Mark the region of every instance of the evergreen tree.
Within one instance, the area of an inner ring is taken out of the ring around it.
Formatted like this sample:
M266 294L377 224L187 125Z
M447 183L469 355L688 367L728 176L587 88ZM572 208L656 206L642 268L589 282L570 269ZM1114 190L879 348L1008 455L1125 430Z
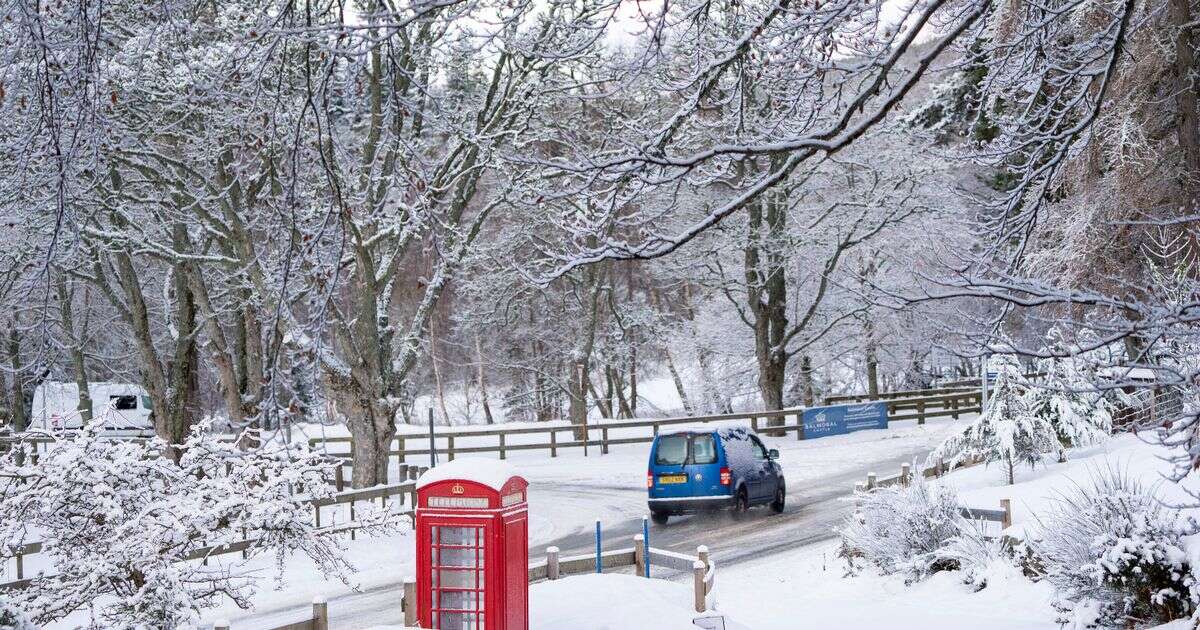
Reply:
M1070 359L1051 359L1039 363L1039 371L1046 374L1044 384L1029 390L1025 396L1027 405L1033 413L1055 428L1059 445L1058 456L1060 462L1066 462L1066 449L1101 442L1107 439L1112 430L1112 419L1110 403L1097 393L1088 393L1088 380L1080 374L1074 361Z
M930 459L950 459L952 464L966 459L981 458L989 463L1002 462L1005 468L1009 485L1014 483L1016 466L1023 463L1035 466L1043 454L1058 449L1060 444L1056 427L1046 418L1034 412L1024 393L1019 363L1011 356L1001 355L993 358L992 366L997 372L997 378L985 411L960 433L949 438L931 454Z

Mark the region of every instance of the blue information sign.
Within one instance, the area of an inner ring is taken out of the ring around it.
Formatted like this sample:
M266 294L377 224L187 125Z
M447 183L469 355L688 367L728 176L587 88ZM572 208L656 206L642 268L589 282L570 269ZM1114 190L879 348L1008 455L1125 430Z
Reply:
M819 407L803 410L804 438L809 439L844 434L862 430L887 429L887 404L883 402L868 403Z

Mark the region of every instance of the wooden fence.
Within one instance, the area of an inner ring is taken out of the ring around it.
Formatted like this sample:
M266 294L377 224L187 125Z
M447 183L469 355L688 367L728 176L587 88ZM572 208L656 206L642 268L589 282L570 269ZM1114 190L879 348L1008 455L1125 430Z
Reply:
M503 460L512 451L535 450L549 451L550 457L557 457L560 449L597 447L601 454L607 454L611 446L651 442L664 427L731 421L748 421L752 429L780 437L792 432L799 441L805 439L802 419L803 407L783 410L606 422L586 425L558 424L544 427L500 428L481 430L442 430L435 433L433 440L437 452L450 460L461 454L495 453ZM878 401L886 403L889 422L911 420L923 425L927 419L979 412L981 393L974 390L962 390ZM408 458L430 454L430 436L413 433L397 435L389 454L401 465ZM310 445L333 456L341 457L346 465L352 465L353 437L311 438ZM494 439L494 444L477 444L481 438ZM411 442L425 442L418 448L411 448ZM474 444L464 445L463 440L471 440Z

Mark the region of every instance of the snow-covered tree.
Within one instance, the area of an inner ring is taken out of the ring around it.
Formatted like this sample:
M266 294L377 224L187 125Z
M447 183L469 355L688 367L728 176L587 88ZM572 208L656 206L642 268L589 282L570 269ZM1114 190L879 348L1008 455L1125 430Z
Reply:
M0 630L36 630L37 627L30 621L23 611L17 608L10 603L6 597L0 595Z
M304 554L326 574L345 579L352 567L341 557L340 539L316 529L308 499L330 496L328 477L331 464L310 452L277 444L244 451L234 442L194 430L182 445L178 464L160 456L162 442L116 441L97 437L102 425L94 423L74 437L59 436L36 465L16 457L17 448L0 460L0 523L0 557L8 558L17 546L39 541L53 568L33 577L30 587L12 593L12 603L38 623L47 623L83 609L90 609L98 627L115 628L177 627L198 621L200 612L227 599L246 608L258 584L250 571L262 572L234 553L208 566L188 559L199 550L247 539L255 540L248 557L272 555L278 570L289 555ZM384 527L386 516L373 511L367 522Z
M1096 392L1091 380L1079 372L1077 362L1069 356L1065 358L1051 358L1036 362L1037 370L1044 373L1043 380L1030 386L1025 396L1025 403L1033 413L1051 424L1056 431L1060 446L1058 453L1060 462L1066 461L1066 449L1105 441L1112 431L1112 412L1109 401L1100 393Z
M1059 448L1059 436L1057 428L1045 417L1038 414L1029 406L1021 379L1020 365L1013 356L997 355L991 359L990 367L996 370L997 375L994 386L990 392L986 410L959 433L948 438L929 456L930 461L941 459L954 463L967 459L980 458L989 463L999 462L1004 466L1009 485L1015 482L1015 468L1021 464L1037 465L1044 453L1053 452Z

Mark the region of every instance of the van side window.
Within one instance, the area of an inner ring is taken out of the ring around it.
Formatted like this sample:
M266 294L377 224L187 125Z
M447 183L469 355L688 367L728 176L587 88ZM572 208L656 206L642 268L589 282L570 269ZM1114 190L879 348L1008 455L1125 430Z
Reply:
M764 460L768 459L768 451L757 437L751 436L752 448L755 459Z
M692 459L690 463L695 464L712 464L717 462L717 456L715 440L712 434L699 434L692 437Z
M136 396L130 395L114 395L109 397L111 402L116 410L133 410L137 408L137 400Z
M687 458L688 448L688 436L685 434L673 434L660 437L656 451L655 460L656 464L661 465L680 465L684 464Z

